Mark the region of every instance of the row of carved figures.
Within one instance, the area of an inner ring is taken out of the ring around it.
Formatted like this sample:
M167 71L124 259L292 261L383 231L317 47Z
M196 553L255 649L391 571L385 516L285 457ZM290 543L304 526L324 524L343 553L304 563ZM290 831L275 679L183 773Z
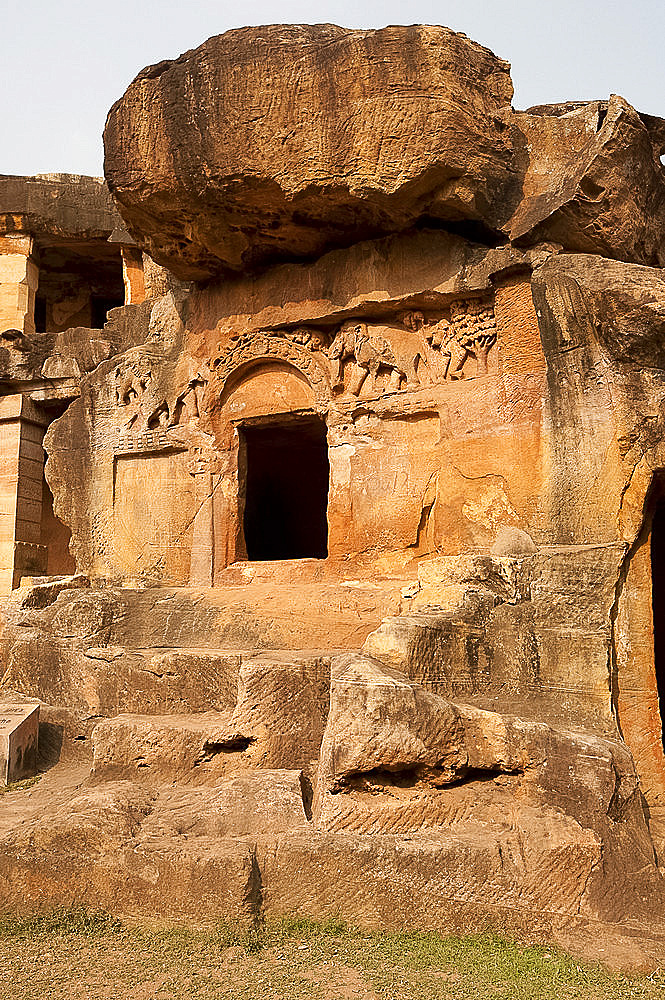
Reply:
M389 371L387 390L396 391L403 387L437 383L446 379L455 380L464 378L464 366L469 356L476 359L476 376L487 374L489 351L496 341L496 324L492 305L474 300L462 301L451 304L450 317L428 322L421 311L411 311L404 314L402 323L407 333L395 337L393 343L362 320L350 320L341 325L328 350L328 356L333 365L333 388L347 388L354 396L359 394L369 376L375 388L381 369ZM347 387L344 383L344 364L348 359L354 361L355 369Z
M287 342L327 356L330 363L333 389L346 389L356 396L370 377L373 390L377 389L380 372L387 373L387 391L464 378L466 360L471 357L476 361L475 375L481 376L487 373L489 352L496 341L496 324L493 306L488 300L460 299L450 304L447 316L433 320L428 319L423 312L414 310L404 313L400 320L384 325L360 319L346 320L338 329L331 340L323 331L305 327L234 335L212 363L213 368L227 372L240 363L246 351L261 338L267 346L267 353L279 353L277 344ZM353 363L347 386L344 381L348 361Z
M481 376L488 372L488 355L496 340L496 325L492 304L481 300L458 300L449 306L449 316L429 321L423 312L415 310L404 313L398 326L394 320L389 326L358 319L344 321L332 338L317 329L301 328L235 335L212 362L191 370L185 380L179 379L177 388L164 390L169 378L154 376L150 359L137 357L128 359L115 370L115 402L118 407L132 407L123 429L166 427L191 422L199 417L201 398L214 370L222 378L243 362L249 352L278 356L289 344L305 351L309 357L327 357L331 370L331 384L334 391L346 390L357 396L369 378L372 391L392 391L464 378L465 365L469 357L476 359L476 375ZM378 385L383 374L385 381Z

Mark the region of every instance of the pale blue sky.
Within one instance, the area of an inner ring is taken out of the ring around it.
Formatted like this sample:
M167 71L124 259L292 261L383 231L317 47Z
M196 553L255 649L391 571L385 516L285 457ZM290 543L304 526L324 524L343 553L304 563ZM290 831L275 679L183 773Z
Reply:
M621 94L642 111L665 117L665 0L635 0L622 2L589 0L506 0L499 2L476 0L381 0L247 0L234 3L203 0L2 0L0 23L3 38L0 95L0 173L29 174L43 172L102 173L102 131L108 109L143 66L176 56L212 35L246 24L331 22L350 27L379 27L388 24L439 23L466 33L512 63L516 107L565 100L605 98L612 92Z

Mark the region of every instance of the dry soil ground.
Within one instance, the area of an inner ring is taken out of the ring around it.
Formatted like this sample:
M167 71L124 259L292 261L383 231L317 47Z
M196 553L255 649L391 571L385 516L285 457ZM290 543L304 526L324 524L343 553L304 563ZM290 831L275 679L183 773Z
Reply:
M0 996L20 1000L57 997L63 1000L238 1000L307 998L311 1000L451 1000L514 1000L654 998L665 998L665 974L660 972L636 980L611 974L599 967L584 966L554 949L521 946L490 934L464 938L445 938L433 933L369 934L336 923L320 924L296 920L247 930L225 924L212 928L147 928L127 925L102 915L72 910L20 920L6 918L0 922Z

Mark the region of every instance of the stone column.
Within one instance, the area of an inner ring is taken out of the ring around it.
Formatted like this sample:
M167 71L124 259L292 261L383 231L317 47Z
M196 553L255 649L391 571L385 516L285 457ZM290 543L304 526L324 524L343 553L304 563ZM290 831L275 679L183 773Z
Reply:
M123 278L125 291L125 305L142 303L145 299L146 295L142 252L138 248L128 247L122 247Z
M19 584L22 575L45 575L47 564L47 547L41 544L42 494L44 455L42 444L46 418L30 400L18 394L0 397L0 594L6 594Z
M24 234L10 234L0 236L0 333L10 329L16 329L23 333L35 333L35 299L39 276L39 269L31 256L33 248L33 241L31 236Z

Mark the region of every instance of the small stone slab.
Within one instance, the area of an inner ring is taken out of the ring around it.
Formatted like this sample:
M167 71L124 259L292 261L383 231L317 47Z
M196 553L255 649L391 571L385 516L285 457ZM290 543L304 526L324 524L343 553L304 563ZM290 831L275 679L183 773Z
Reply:
M0 703L0 783L5 785L34 775L36 771L39 721L39 704L8 703Z

